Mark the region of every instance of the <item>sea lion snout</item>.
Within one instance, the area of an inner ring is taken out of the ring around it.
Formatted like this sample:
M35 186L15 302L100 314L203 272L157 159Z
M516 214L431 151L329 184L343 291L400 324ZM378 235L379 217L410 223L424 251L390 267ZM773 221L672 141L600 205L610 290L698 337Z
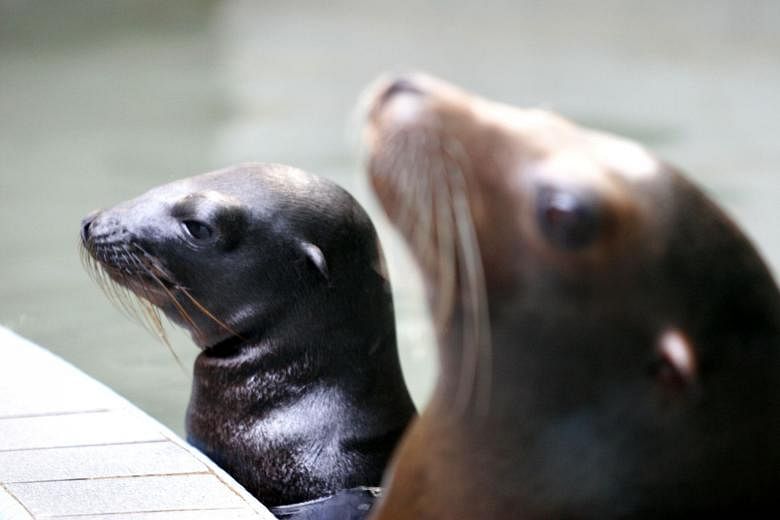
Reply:
M398 95L404 94L417 95L424 95L425 93L422 86L415 80L414 76L400 76L393 80L390 80L388 84L382 87L377 97L377 107L380 107L387 102Z
M82 242L85 246L87 244L90 238L90 228L96 217L100 214L100 210L94 210L82 219L81 224L81 230L80 234Z
M96 210L85 217L81 223L81 234L82 246L92 253L99 256L99 251L127 242L130 235L128 228L122 222L109 212L101 210Z
M423 79L413 75L405 75L391 79L379 80L376 85L368 90L366 96L367 118L376 126L387 124L400 129L416 122L426 110L425 106L429 100L428 90ZM368 141L373 141L369 136Z
M96 247L125 240L129 234L128 229L110 210L105 210L99 209L92 212L83 218L81 222L81 230L80 234L81 238L82 246L90 250L94 251Z

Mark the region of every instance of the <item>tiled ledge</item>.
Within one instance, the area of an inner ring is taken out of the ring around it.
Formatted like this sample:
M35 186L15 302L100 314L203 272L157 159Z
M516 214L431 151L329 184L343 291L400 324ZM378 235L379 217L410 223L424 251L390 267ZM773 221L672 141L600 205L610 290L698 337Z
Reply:
M56 356L0 326L0 519L50 519L171 520L274 519L269 512L230 477L165 427L104 386Z

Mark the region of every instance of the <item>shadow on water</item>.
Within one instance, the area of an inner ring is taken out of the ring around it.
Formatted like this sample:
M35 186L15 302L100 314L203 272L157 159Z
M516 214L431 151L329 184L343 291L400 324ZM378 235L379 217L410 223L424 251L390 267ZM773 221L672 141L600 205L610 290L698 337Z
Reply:
M775 141L780 132L779 3L769 0L746 3L724 0L709 1L705 11L697 1L493 2L488 5L440 1L427 3L362 1L315 2L183 1L154 2L150 0L47 2L0 0L0 309L0 323L48 347L111 386L181 433L190 381L163 346L112 308L81 268L77 252L78 222L93 207L111 205L164 182L245 160L285 162L334 179L353 191L374 217L385 244L394 285L404 368L418 403L429 393L435 364L421 290L408 255L372 199L361 176L357 128L349 123L360 90L381 71L423 68L488 96L516 104L549 107L580 121L640 140L689 171L726 205L751 234L777 271L780 266L780 239L776 232L780 153ZM174 331L172 343L188 368L196 352L188 338Z

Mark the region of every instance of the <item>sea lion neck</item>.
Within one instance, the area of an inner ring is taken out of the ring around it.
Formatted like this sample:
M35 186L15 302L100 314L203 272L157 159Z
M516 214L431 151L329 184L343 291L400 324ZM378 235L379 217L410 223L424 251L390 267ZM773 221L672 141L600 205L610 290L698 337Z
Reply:
M378 288L349 294L324 289L308 296L264 330L263 337L238 345L234 355L221 358L210 356L208 351L201 353L195 362L192 392L187 414L188 440L223 467L228 468L253 493L269 505L288 504L307 500L368 482L373 485L379 484L385 464L372 464L376 458L385 461L415 410L403 381L398 357L390 294ZM343 475L332 470L345 462L360 466L361 475ZM291 473L305 480L307 486L286 483ZM312 318L310 309L328 309Z
M337 290L325 288L302 296L305 301L293 302L284 312L265 319L262 326L243 336L234 336L202 351L196 359L193 400L234 401L229 407L241 408L248 403L256 410L259 402L267 402L269 406L283 406L285 401L281 395L287 393L290 399L313 381L344 393L361 392L373 377L384 377L376 373L384 363L394 364L396 342L390 294L368 290L366 296L342 294ZM300 326L301 320L309 319L310 308L330 308L331 312L321 314L303 330ZM232 393L239 387L241 396Z

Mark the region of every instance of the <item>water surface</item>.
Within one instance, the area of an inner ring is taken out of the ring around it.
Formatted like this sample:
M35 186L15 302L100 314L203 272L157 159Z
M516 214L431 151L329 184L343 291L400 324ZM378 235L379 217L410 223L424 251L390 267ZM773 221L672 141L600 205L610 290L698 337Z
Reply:
M580 122L636 138L689 172L732 212L765 254L775 271L780 267L779 200L780 128L780 3L773 1L635 1L414 2L338 1L334 2L166 1L149 0L44 2L0 1L0 323L62 355L180 432L190 384L189 368L196 351L184 334L172 332L173 345L186 367L182 371L164 346L113 308L84 273L77 255L79 219L93 208L112 205L161 183L247 160L283 162L335 179L354 193L375 218L387 252L396 299L402 357L410 386L419 403L429 394L435 363L430 330L418 279L403 245L383 218L362 177L354 108L363 87L383 71L425 69L493 98L515 104L552 108Z

